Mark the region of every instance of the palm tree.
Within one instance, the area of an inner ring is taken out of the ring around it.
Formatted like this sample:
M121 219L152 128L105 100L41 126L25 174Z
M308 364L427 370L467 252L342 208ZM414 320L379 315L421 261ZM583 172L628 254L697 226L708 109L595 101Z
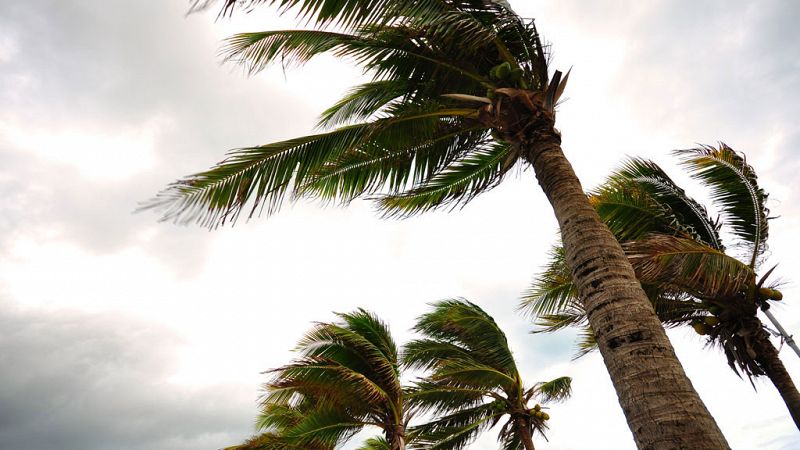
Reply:
M542 402L560 401L571 394L571 378L563 377L526 387L519 372L505 335L492 318L478 306L465 300L444 300L433 305L433 311L422 316L415 327L425 338L412 341L405 346L402 359L405 367L430 372L411 389L408 399L410 405L423 413L433 412L436 418L428 423L414 427L415 447L424 449L459 450L467 447L481 432L493 427L506 418L498 437L503 450L534 450L533 435L537 432L544 434L549 416L538 403L534 406L529 405L534 398Z
M561 134L555 127L555 108L569 77L548 70L548 55L532 19L521 18L502 0L425 0L412 2L396 0L248 0L245 5L276 4L284 11L291 10L316 25L313 29L242 33L229 38L223 53L226 60L242 63L254 74L273 63L301 64L324 52L347 58L364 69L374 79L356 87L320 116L320 133L275 143L234 150L219 165L175 182L144 207L162 209L163 219L217 226L242 215L277 211L287 195L347 203L359 197L374 197L387 216L407 216L436 208L460 206L495 186L515 167L532 167L559 223L568 265L573 271L580 298L587 310L602 354L634 438L640 447L728 448L725 439L686 376L665 333L620 246L589 203L579 181L561 148ZM231 12L238 1L224 0L222 14ZM199 8L215 2L198 0L193 5Z
M591 195L591 200L602 218L621 241L661 320L667 327L692 326L698 333L708 336L707 343L722 349L731 368L739 375L741 371L749 377L768 376L784 400L796 425L800 428L800 396L757 314L758 309L768 313L770 302L782 300L782 294L766 282L773 269L769 269L760 278L756 274L763 266L768 234L768 211L765 205L767 194L759 187L755 172L743 156L724 144L676 152L691 175L709 188L712 200L721 212L721 218L713 221L704 207L691 198L654 162L632 158L601 187ZM537 277L523 304L537 318L542 331L554 331L573 324L582 327L578 357L595 348L595 337L587 321L585 309L579 301L561 247L556 247L544 272ZM720 236L723 225L735 242L733 248L742 250L737 258L728 254Z
M271 431L254 439L256 446L242 449L302 449L327 450L345 442L358 432L368 427L381 429L383 439L371 439L364 444L366 449L381 449L380 443L384 442L387 450L403 450L406 446L406 429L409 417L403 394L398 367L398 351L387 326L373 314L361 309L351 313L338 315L340 323L318 323L297 345L302 356L286 366L271 371L275 377L266 384L259 427ZM281 443L284 447L259 446L259 440Z

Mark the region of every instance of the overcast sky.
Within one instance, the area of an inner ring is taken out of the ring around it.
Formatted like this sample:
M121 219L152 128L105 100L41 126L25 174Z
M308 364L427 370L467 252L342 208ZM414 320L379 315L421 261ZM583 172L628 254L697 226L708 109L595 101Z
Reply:
M362 77L358 70L325 56L296 71L272 70L249 79L236 67L219 65L219 40L233 32L293 26L268 8L215 23L213 13L186 16L186 0L29 0L0 2L0 430L0 448L81 450L104 449L157 450L212 449L237 443L252 433L261 372L289 361L291 349L312 320L331 320L331 312L367 307L389 321L399 343L410 339L409 327L430 301L461 295L485 307L506 330L528 383L565 375L574 377L575 398L553 408L549 443L539 439L538 449L633 449L633 442L598 354L571 363L573 333L530 336L530 325L514 308L557 234L555 220L531 173L524 173L458 211L398 221L380 220L369 203L357 202L345 210L301 202L274 216L215 231L157 223L155 215L131 212L171 180L214 164L230 148L265 143L308 133L322 110ZM587 188L598 184L627 154L653 158L684 182L668 151L721 140L746 154L770 196L770 264L780 263L775 273L785 280L785 305L772 309L790 331L800 332L800 244L795 235L800 226L800 27L800 4L793 1L561 1L511 1L521 16L534 17L553 50L553 68L574 68L558 119L565 151ZM756 391L727 368L724 356L688 329L669 333L686 370L734 449L798 449L798 434L772 385L761 380ZM785 347L780 354L793 377L800 382L800 360ZM471 448L494 449L494 436L487 436ZM690 193L704 199L704 192L689 182Z

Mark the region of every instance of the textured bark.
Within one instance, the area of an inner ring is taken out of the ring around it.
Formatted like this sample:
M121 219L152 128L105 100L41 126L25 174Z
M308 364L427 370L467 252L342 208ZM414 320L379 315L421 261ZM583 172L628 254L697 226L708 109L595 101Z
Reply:
M387 436L391 450L405 450L406 446L405 437L405 426L400 424L401 425L395 425L394 428L388 437Z
M518 417L515 421L520 436L525 449L526 450L535 450L531 432L529 427L524 418Z
M777 351L770 341L767 332L760 328L754 347L756 354L756 360L777 389L784 401L796 426L800 429L800 394L794 384L789 374L786 370L780 359Z
M554 131L550 136L536 135L535 140L519 142L519 147L533 166L539 183L552 205L560 227L567 260L611 379L637 446L641 449L725 449L729 447L719 428L686 376L658 319L621 247L590 204L578 179L561 149L559 135Z

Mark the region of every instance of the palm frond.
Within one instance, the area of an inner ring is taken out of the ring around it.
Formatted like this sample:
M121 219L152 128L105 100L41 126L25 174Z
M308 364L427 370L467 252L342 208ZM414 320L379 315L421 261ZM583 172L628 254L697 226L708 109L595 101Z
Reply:
M493 318L477 305L464 299L450 299L434 303L432 311L421 316L413 329L426 337L438 341L453 344L460 347L470 355L470 359L439 360L440 367L449 367L454 368L463 363L465 368L471 365L482 365L513 380L517 373L516 365L505 335Z
M386 216L409 216L434 209L448 206L453 208L467 203L478 195L495 187L518 160L515 150L509 145L504 143L493 143L484 145L474 150L464 157L456 161L409 191L398 194L382 196L379 200L379 205Z
M460 123L444 124L428 136L418 132L408 138L409 142L401 147L389 144L381 145L364 145L355 151L349 152L338 158L329 161L310 176L304 184L295 190L301 195L330 202L336 201L346 204L362 195L379 192L396 193L403 192L414 183L419 184L444 171L460 157L475 147L476 143L484 141L485 132L482 126L463 128Z
M724 250L719 234L719 225L710 218L705 207L690 197L654 162L640 158L629 158L621 168L609 177L606 183L593 194L593 201L601 216L621 242L637 239L651 232L674 234L685 233L719 250Z
M690 170L692 176L710 187L712 200L721 209L723 220L731 229L733 234L743 242L748 249L750 267L755 270L758 259L766 250L768 233L768 218L769 212L765 205L768 195L759 187L756 174L752 167L748 165L744 156L736 152L722 142L718 147L704 146L693 149L675 151L683 160L683 165Z
M392 450L389 444L385 438L379 437L368 438L357 450Z
M162 220L172 220L178 222L196 222L212 228L237 219L249 200L253 200L250 216L266 208L267 213L275 212L281 205L292 182L299 187L327 162L364 146L392 142L396 145L412 145L414 141L434 135L442 125L451 126L447 119L472 115L475 111L468 109L440 109L431 111L415 111L366 123L343 127L330 132L298 138L257 147L240 149L230 152L227 158L209 170L192 175L172 184L149 202L143 205L141 209L157 209L163 212Z
M754 279L754 272L746 265L722 252L695 240L667 235L653 234L641 240L627 243L623 245L640 281L644 283L670 286L677 290L682 290L700 298L722 298L735 294Z
M570 397L572 393L572 379L569 377L560 377L550 381L539 383L535 386L535 390L542 402L549 403L562 401Z
M534 318L552 314L564 309L570 304L576 302L578 298L577 289L572 278L571 272L566 264L564 248L560 245L556 245L551 248L548 257L548 261L544 269L535 277L531 286L524 294L519 308Z
M422 380L417 382L407 391L406 396L409 404L417 411L424 413L433 411L437 414L447 414L465 408L473 407L483 403L487 397L496 397L492 390L454 386L446 382L440 382L428 380Z
M347 441L362 429L369 423L358 420L341 408L319 408L311 411L294 427L287 433L287 437L293 441L307 445L326 446L333 447L339 443Z
M388 79L390 80L377 80L358 85L347 92L343 98L323 112L320 117L317 126L321 128L327 128L344 124L353 121L359 121L368 119L394 100L408 95L410 88L408 80Z
M504 413L498 410L492 402L474 407L461 409L457 412L449 414L411 429L417 436L411 448L437 450L460 450L465 448L476 439L481 432L491 428Z

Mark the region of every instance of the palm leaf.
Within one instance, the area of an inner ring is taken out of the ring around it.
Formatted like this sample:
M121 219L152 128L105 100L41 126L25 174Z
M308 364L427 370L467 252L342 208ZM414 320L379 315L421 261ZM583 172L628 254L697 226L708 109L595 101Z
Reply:
M690 170L692 176L701 181L710 188L712 201L721 209L723 220L731 229L733 234L742 241L749 251L749 266L755 270L758 258L766 251L766 243L768 235L768 223L767 219L769 212L765 204L768 195L759 187L756 174L751 166L747 164L745 157L723 143L718 148L706 146L675 152L682 158L684 166Z
M687 292L699 298L722 298L734 295L754 280L754 272L746 265L720 251L695 240L660 234L653 234L642 240L627 243L623 246L636 272L637 276L643 283L667 286Z
M563 401L571 396L572 392L572 379L569 377L560 377L550 381L537 384L534 389L541 401L547 403Z
M495 143L486 145L471 152L466 156L456 161L429 179L404 193L384 196L380 198L379 204L386 216L409 216L445 206L454 207L465 204L480 194L496 186L517 160L514 149L509 144Z
M450 122L441 122L448 118L470 116L474 111L467 109L440 109L432 111L416 111L367 123L343 127L330 132L298 138L262 146L231 151L228 157L210 170L191 175L171 185L149 202L143 205L141 209L160 209L163 213L163 220L172 220L178 222L196 222L212 228L237 219L250 198L254 200L250 212L250 216L266 207L267 213L275 212L280 206L291 183L300 186L327 162L366 145L393 142L397 145L407 144L411 141L428 138L443 126L451 127Z
M373 437L366 440L357 450L392 450L389 444L385 438L379 437Z
M560 245L556 245L551 248L548 258L548 262L544 269L535 277L530 289L524 294L519 308L534 317L540 317L550 315L565 309L572 303L576 302L578 298L577 289L572 278L571 272L566 264L564 248Z
M622 167L608 178L607 182L592 195L592 200L604 221L621 242L638 239L649 233L687 234L719 250L724 250L719 235L719 225L711 220L705 207L690 197L654 162L639 158L630 158Z

